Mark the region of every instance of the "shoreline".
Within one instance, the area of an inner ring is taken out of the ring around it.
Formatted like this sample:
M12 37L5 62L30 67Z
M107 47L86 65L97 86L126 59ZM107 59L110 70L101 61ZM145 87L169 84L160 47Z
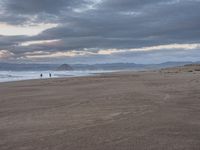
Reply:
M23 79L23 77L20 79L10 79L10 80L8 79L4 81L2 81L4 80L0 81L0 85L2 83L11 82L22 81L37 80L51 79L64 78L79 77L92 76L97 75L103 73L113 73L117 71L112 70L114 71L110 70L111 71L105 71L105 72L101 70L98 70L93 73L93 71L90 72L89 70L86 70L85 74L77 74L78 75L70 74L63 74L66 73L70 73L68 72L63 72L57 71L59 72L54 72L55 75L52 75L52 77L35 77L31 78L31 77L28 78L24 77ZM84 73L84 71L74 71L77 72L82 72ZM48 70L47 74L49 72ZM22 71L25 72L27 71ZM60 73L62 74L59 74Z
M27 79L12 80L10 81L0 81L0 84L4 83L17 82L29 81L42 80L46 80L50 79L48 80L61 79L70 78L85 77L89 77L102 75L106 74L110 75L108 74L123 73L128 73L135 72L133 73L141 72L154 71L155 69L153 70L116 70L104 71L106 72L101 71L96 73L92 73L84 75L70 75L60 76L50 77L52 78L48 77L41 78L37 77L39 78Z

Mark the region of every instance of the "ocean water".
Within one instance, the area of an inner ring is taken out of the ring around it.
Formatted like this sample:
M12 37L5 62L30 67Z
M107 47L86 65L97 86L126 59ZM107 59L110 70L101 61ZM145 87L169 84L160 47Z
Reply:
M95 75L96 74L101 73L112 72L114 71L96 70L92 71L88 70L89 71L0 71L0 82L18 81L23 80L37 79L41 79L49 78L49 73L51 73L52 77L50 78L55 78L70 77L87 76ZM42 78L40 76L40 75L42 72L43 76Z

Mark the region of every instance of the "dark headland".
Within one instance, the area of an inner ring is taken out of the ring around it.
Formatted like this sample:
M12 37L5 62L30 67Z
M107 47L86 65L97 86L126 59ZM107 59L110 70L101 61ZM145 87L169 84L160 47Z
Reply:
M59 66L56 68L56 71L70 71L74 69L70 66L71 65L66 64L63 64Z

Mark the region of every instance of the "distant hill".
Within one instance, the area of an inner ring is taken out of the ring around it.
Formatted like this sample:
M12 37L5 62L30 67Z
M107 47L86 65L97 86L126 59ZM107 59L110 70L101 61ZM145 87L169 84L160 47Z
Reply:
M66 71L73 70L73 68L69 65L67 64L63 64L61 65L55 69L57 70L55 71Z
M61 71L68 70L139 70L158 69L170 67L183 66L189 64L200 64L200 62L164 62L166 63L156 64L144 64L126 63L114 63L96 64L61 64L63 65L55 64L16 64L4 63L0 63L0 71L34 71L57 70Z
M184 65L194 63L192 62L164 62L166 63L156 64L143 64L127 63L114 63L98 64L94 64L90 65L84 64L78 64L72 65L75 70L132 70L130 69L135 70L152 69L157 69L171 67L178 66L182 66Z

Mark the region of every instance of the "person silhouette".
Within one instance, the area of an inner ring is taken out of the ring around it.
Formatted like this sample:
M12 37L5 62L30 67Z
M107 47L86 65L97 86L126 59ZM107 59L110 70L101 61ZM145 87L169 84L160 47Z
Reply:
M52 75L51 74L50 72L49 75L50 79Z
M43 76L42 72L40 75L41 79Z

